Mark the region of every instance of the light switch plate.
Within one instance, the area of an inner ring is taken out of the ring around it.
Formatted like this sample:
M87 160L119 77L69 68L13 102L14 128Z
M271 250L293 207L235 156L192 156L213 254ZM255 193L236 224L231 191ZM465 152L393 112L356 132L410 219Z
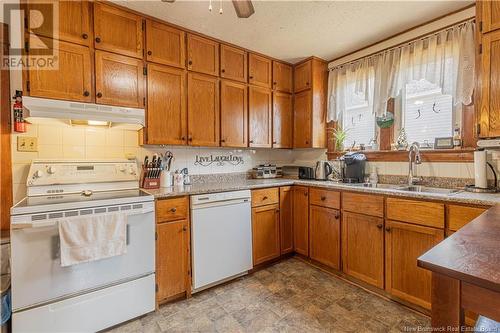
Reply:
M38 151L37 138L35 137L18 136L17 139L17 151L22 152L36 152Z

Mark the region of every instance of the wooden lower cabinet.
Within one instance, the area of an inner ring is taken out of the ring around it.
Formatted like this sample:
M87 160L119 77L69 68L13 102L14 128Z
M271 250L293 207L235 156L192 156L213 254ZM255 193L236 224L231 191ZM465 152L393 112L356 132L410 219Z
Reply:
M353 277L382 289L384 288L384 221L382 217L371 216L355 213L343 211L342 214L342 268L345 273Z
M281 187L280 190L280 251L281 255L293 252L293 214L292 210L293 206L293 196L292 187L288 186L286 187Z
M273 204L271 205L261 206L252 208L252 226L253 260L253 264L257 265L276 258L280 256L280 231L279 204Z
M190 291L190 269L189 252L190 246L189 223L187 219L177 221L160 223L156 227L157 232L156 249L156 270L157 292L157 302L160 303L167 301Z
M309 256L309 188L302 186L293 186L293 235L295 252L305 256Z
M431 272L427 270L417 267L417 258L444 239L444 231L440 229L389 220L386 220L385 233L386 290L394 296L427 309L431 309Z
M330 267L336 269L340 269L340 211L335 209L311 205L309 213L309 226L310 233L309 237L310 243L310 258Z

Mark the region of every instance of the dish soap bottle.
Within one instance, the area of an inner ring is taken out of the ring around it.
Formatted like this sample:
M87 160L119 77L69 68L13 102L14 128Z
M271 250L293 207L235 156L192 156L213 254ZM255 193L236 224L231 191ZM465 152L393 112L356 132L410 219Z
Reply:
M460 149L461 147L461 141L460 128L457 123L454 128L453 143L454 149Z

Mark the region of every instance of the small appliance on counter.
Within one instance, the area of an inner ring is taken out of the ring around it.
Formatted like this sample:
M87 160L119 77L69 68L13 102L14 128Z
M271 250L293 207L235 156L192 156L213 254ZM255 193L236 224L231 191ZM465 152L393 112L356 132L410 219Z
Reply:
M252 177L255 179L260 179L275 178L282 177L282 169L273 164L262 164L252 169Z
M332 174L333 170L333 169L329 161L318 161L316 165L315 172L315 179L318 180L328 180L328 177Z
M364 154L357 152L348 152L341 157L340 160L343 161L342 181L345 183L360 183L364 182L365 176L365 171L366 157Z
M298 178L301 179L315 179L315 173L314 168L310 167L299 167L298 172Z
M465 188L466 191L480 193L493 193L497 192L497 175L493 167L487 160L487 152L484 148L480 148L474 152L474 185L467 185ZM489 188L488 184L487 175L488 168L490 168L493 174L494 178L494 186Z

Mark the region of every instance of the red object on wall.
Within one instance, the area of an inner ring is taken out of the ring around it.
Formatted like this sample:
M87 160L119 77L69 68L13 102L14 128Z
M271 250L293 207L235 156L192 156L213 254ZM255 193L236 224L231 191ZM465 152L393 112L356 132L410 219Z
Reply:
M16 91L16 95L13 97L15 100L13 107L14 121L14 131L23 133L26 132L27 128L26 122L24 120L23 115L22 96L22 92L20 91Z

